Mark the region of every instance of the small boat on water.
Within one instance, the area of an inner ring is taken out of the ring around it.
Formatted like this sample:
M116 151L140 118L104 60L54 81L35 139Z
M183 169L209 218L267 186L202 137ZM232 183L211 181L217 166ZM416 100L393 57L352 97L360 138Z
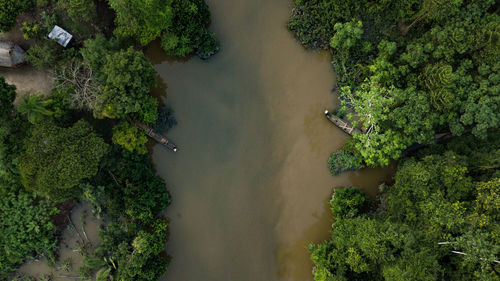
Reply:
M149 136L165 147L175 152L177 152L178 149L176 145L165 137L160 134L156 132L151 128L139 122L134 122L135 125L140 129L144 130L148 136Z
M351 135L354 133L361 133L361 131L353 127L346 122L342 119L329 112L328 110L325 110L325 116L335 125L341 129L346 133L350 135Z

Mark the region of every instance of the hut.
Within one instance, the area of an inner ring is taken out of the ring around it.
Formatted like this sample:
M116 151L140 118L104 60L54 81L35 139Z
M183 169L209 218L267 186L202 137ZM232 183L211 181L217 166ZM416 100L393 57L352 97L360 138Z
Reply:
M57 43L64 47L66 47L69 43L71 40L73 36L68 32L62 28L56 25L55 25L51 32L50 32L48 36L49 38L57 41Z
M17 45L12 42L4 41L0 41L0 66L5 67L14 67L25 62L24 57L25 52L24 51L21 47Z

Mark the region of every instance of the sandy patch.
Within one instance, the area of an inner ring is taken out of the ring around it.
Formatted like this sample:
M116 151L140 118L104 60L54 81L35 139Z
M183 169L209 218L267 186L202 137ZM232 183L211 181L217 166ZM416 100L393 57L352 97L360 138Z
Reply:
M25 64L18 67L10 68L0 67L0 76L3 76L8 83L16 86L17 96L14 105L18 103L22 94L29 93L41 93L46 96L50 94L54 83L52 78L48 70L39 70L29 65ZM21 22L30 20L31 18L25 14L18 16L16 25L10 32L0 33L0 40L10 41L15 43L22 47L25 51L36 42L33 40L25 40L21 31Z
M50 74L47 70L39 70L29 65L24 65L14 68L6 68L0 67L0 76L5 77L6 82L10 84L15 85L17 89L17 96L14 104L18 103L22 94L29 93L41 93L46 96L50 94L54 83L52 78Z

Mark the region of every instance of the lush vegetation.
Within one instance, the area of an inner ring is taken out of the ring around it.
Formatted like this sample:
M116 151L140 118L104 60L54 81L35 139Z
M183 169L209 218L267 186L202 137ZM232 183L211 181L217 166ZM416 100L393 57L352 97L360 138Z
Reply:
M199 57L204 59L209 57L217 52L219 48L218 43L213 34L209 32L206 28L210 20L210 13L204 0L154 0L150 1L132 0L108 0L110 7L116 12L116 24L115 35L126 38L128 37L135 38L141 45L146 45L157 38L161 38L161 44L164 50L169 54L180 56L185 56L195 52Z
M93 209L93 213L104 219L105 225L100 234L103 243L96 250L82 245L83 265L80 269L81 278L101 280L158 280L167 268L169 259L163 250L168 236L168 224L159 214L170 204L171 199L163 180L154 175L147 153L145 134L133 124L138 121L164 131L176 124L172 109L168 107L158 108L158 100L150 95L151 88L156 86L157 73L140 48L158 38L167 54L181 56L195 54L204 59L216 53L219 47L214 35L206 29L210 20L209 8L203 0L154 0L150 1L118 0L99 1L87 0L24 0L20 1L0 0L0 32L8 31L14 26L17 15L26 12L21 18L21 30L25 39L31 41L25 58L28 63L40 69L50 68L56 81L50 96L32 93L22 95L15 109L16 88L0 77L0 279L8 279L19 264L30 258L48 257L49 262L56 262L60 222L56 217L59 210L54 206L72 206L72 201L85 200ZM73 35L72 43L65 48L46 38L56 23Z
M50 260L54 260L54 255L57 248L55 237L55 227L51 220L50 216L54 214L58 211L48 200L41 200L31 193L25 191L21 188L0 184L0 224L1 228L0 235L0 247L1 251L0 260L0 279L6 279L9 275L11 271L15 270L17 265L25 259L37 256L47 256Z
M114 146L106 161L102 161L101 174L96 177L91 184L105 187L100 193L91 194L88 198L95 198L90 202L96 202L96 209L106 209L108 217L112 221L101 234L102 245L92 253L85 255L84 266L81 270L83 276L88 276L93 272L98 271L97 275L106 280L104 276L113 276L119 280L157 280L165 271L168 263L161 254L167 237L167 225L163 220L158 218L157 214L170 204L171 200L162 180L152 174L147 157L124 150L118 146Z
M96 175L101 158L106 154L107 146L103 139L99 137L85 121L80 120L71 127L67 128L61 128L48 122L36 124L32 129L31 136L25 140L25 152L20 156L19 168L22 178L23 185L28 189L34 190L55 201L60 201L69 199L75 197L78 193L77 187L83 180L88 179Z
M35 195L23 188L18 168L19 156L24 150L22 140L25 136L30 123L21 118L13 112L13 102L15 98L15 87L6 83L3 76L0 81L0 185L0 279L5 280L18 264L28 258L33 258L37 256L45 256L54 261L56 247L55 232L55 227L50 217L58 212L53 203Z
M362 127L363 133L354 135L356 149L366 164L372 166L387 165L391 159L398 159L406 148L415 143L431 143L436 133L450 132L457 137L469 131L479 139L484 139L489 129L497 128L500 123L500 22L498 2L491 0L469 1L444 1L424 0L372 1L298 0L289 24L290 28L306 47L329 49L333 56L333 65L338 76L337 90L343 106L352 125Z
M0 0L0 32L6 32L13 28L17 16L22 13L33 8L34 4L34 0Z
M330 240L309 247L315 267L313 271L315 280L500 280L499 204L500 200L500 148L498 128L500 124L500 19L498 2L491 0L459 0L455 1L427 0L368 1L298 0L288 26L307 48L330 50L338 80L336 89L341 102L340 114L361 131L330 157L329 166L333 175L367 166L387 165L390 161L412 152L414 157L401 159L392 185L383 185L381 195L373 203L355 187L337 190L329 204L335 219ZM435 145L439 133L449 133L453 140L445 144ZM431 145L427 149L415 152L421 145Z
M500 222L500 144L498 140L500 132L489 134L486 141L479 141L470 135L452 141L446 145L436 145L400 162L394 184L384 187L378 201L369 208L366 195L356 189L347 188L336 191L330 205L335 218L330 239L319 245L311 245L312 259L315 263L314 276L316 280L498 280L500 276L500 265L497 261L500 254L499 226Z

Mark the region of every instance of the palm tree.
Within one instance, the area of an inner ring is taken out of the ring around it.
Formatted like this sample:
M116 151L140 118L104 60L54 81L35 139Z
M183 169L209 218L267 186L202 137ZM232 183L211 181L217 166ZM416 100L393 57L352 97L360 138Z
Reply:
M50 103L50 100L43 100L43 95L34 95L36 94L26 95L26 94L22 96L22 102L19 104L17 109L20 114L26 114L29 122L33 124L37 123L43 119L43 115L50 115L54 112L52 112L45 107Z

